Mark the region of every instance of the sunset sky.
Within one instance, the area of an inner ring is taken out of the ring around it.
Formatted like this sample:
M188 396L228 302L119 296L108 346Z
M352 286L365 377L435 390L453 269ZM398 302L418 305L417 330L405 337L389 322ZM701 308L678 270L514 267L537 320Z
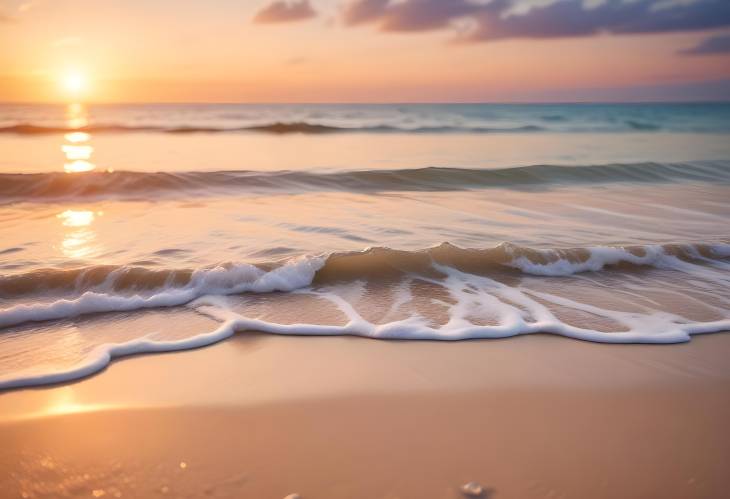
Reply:
M710 100L730 98L730 0L303 0L297 1L243 0L0 0L0 101L65 101L76 91L87 101L122 102L362 102Z

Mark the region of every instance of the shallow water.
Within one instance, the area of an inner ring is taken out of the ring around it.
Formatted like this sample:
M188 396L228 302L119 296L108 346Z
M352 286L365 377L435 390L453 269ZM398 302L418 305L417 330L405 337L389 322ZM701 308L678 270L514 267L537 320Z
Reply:
M220 341L236 331L253 329L278 334L347 334L381 338L450 340L500 337L543 332L592 341L668 343L688 341L693 334L730 330L730 184L730 105L510 106L152 106L91 107L1 106L0 211L0 387L26 386L75 378L101 369L111 358L132 353L186 349Z

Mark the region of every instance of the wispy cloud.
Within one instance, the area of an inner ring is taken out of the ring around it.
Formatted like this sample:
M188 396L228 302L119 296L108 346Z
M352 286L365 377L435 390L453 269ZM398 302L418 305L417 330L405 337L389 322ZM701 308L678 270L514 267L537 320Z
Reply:
M304 64L308 62L308 59L304 57L300 56L296 56L288 58L284 62L284 64L288 66L296 66Z
M370 24L383 31L425 31L447 27L464 18L472 19L472 29L460 36L467 41L483 41L513 38L551 38L589 36L602 33L629 34L703 30L730 26L730 0L493 0L489 1L461 0L352 0L344 7L343 22L350 26Z
M277 0L267 5L257 12L253 19L254 23L280 23L300 21L315 17L317 14L310 4L308 0Z
M694 47L679 52L686 55L705 55L730 54L730 34L724 34L710 37L702 41Z
M36 1L27 1L18 3L16 2L4 2L0 0L0 23L8 23L21 20L23 14L28 11L36 5Z
M32 1L29 1L22 3L17 8L18 12L26 12L35 6L36 2Z

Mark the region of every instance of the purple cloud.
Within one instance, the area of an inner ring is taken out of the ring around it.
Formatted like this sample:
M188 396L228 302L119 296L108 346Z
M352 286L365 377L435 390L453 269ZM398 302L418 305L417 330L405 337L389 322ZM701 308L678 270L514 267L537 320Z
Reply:
M280 23L300 21L312 18L317 15L316 11L312 8L308 0L277 0L261 9L253 18L253 22L258 23Z
M382 17L387 13L388 9L389 0L356 0L346 5L343 14L343 18L346 25L357 25L382 20Z
M730 34L723 35L719 35L707 38L694 47L681 51L682 54L691 55L729 54L730 54Z
M448 26L454 19L477 13L484 6L479 6L464 0L408 0L395 3L389 0L355 0L346 5L343 16L346 25L356 25L368 23L377 24L379 28L385 31L421 31L438 29Z
M527 4L518 0L493 0L487 3L465 0L403 0L396 2L385 0L352 0L346 7L342 16L347 25L372 24L385 31L422 31L442 28L461 18L472 18L475 27L462 38L469 41L481 41L511 38L549 38L587 36L602 33L629 34L703 30L730 26L730 0L696 0L692 1L644 0L621 1L617 0L604 0L598 3L584 0L555 0L551 2Z

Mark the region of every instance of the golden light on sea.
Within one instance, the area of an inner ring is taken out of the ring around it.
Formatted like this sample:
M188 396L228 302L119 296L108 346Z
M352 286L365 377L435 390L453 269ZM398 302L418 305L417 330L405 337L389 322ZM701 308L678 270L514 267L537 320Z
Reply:
M81 227L90 225L94 220L96 214L101 214L101 212L94 213L93 211L85 210L73 210L69 209L57 215L57 218L61 219L64 226L71 227Z
M75 144L80 143L87 142L90 138L90 134L83 132L73 132L67 133L64 137L67 141Z
M75 160L64 164L64 171L68 173L79 173L91 171L95 169L95 165L85 160Z
M67 126L72 129L77 129L85 127L89 124L87 111L85 106L78 102L74 102L67 105L66 110L66 118ZM80 135L74 135L74 139L81 139ZM88 140L90 137L87 133L86 139Z
M66 109L66 123L68 128L77 131L70 131L63 136L66 142L61 145L61 150L65 156L64 171L68 173L81 173L93 170L97 167L91 160L94 149L89 143L92 137L90 133L78 130L89 126L89 120L86 108L83 104L76 102L68 105Z
M96 241L96 231L91 227L97 217L103 216L104 211L78 210L69 209L56 215L61 222L62 226L65 228L60 246L60 250L66 257L76 259L82 259L92 256L99 251L99 247Z
M88 160L93 152L93 147L89 145L63 144L61 147L62 151L68 160Z

